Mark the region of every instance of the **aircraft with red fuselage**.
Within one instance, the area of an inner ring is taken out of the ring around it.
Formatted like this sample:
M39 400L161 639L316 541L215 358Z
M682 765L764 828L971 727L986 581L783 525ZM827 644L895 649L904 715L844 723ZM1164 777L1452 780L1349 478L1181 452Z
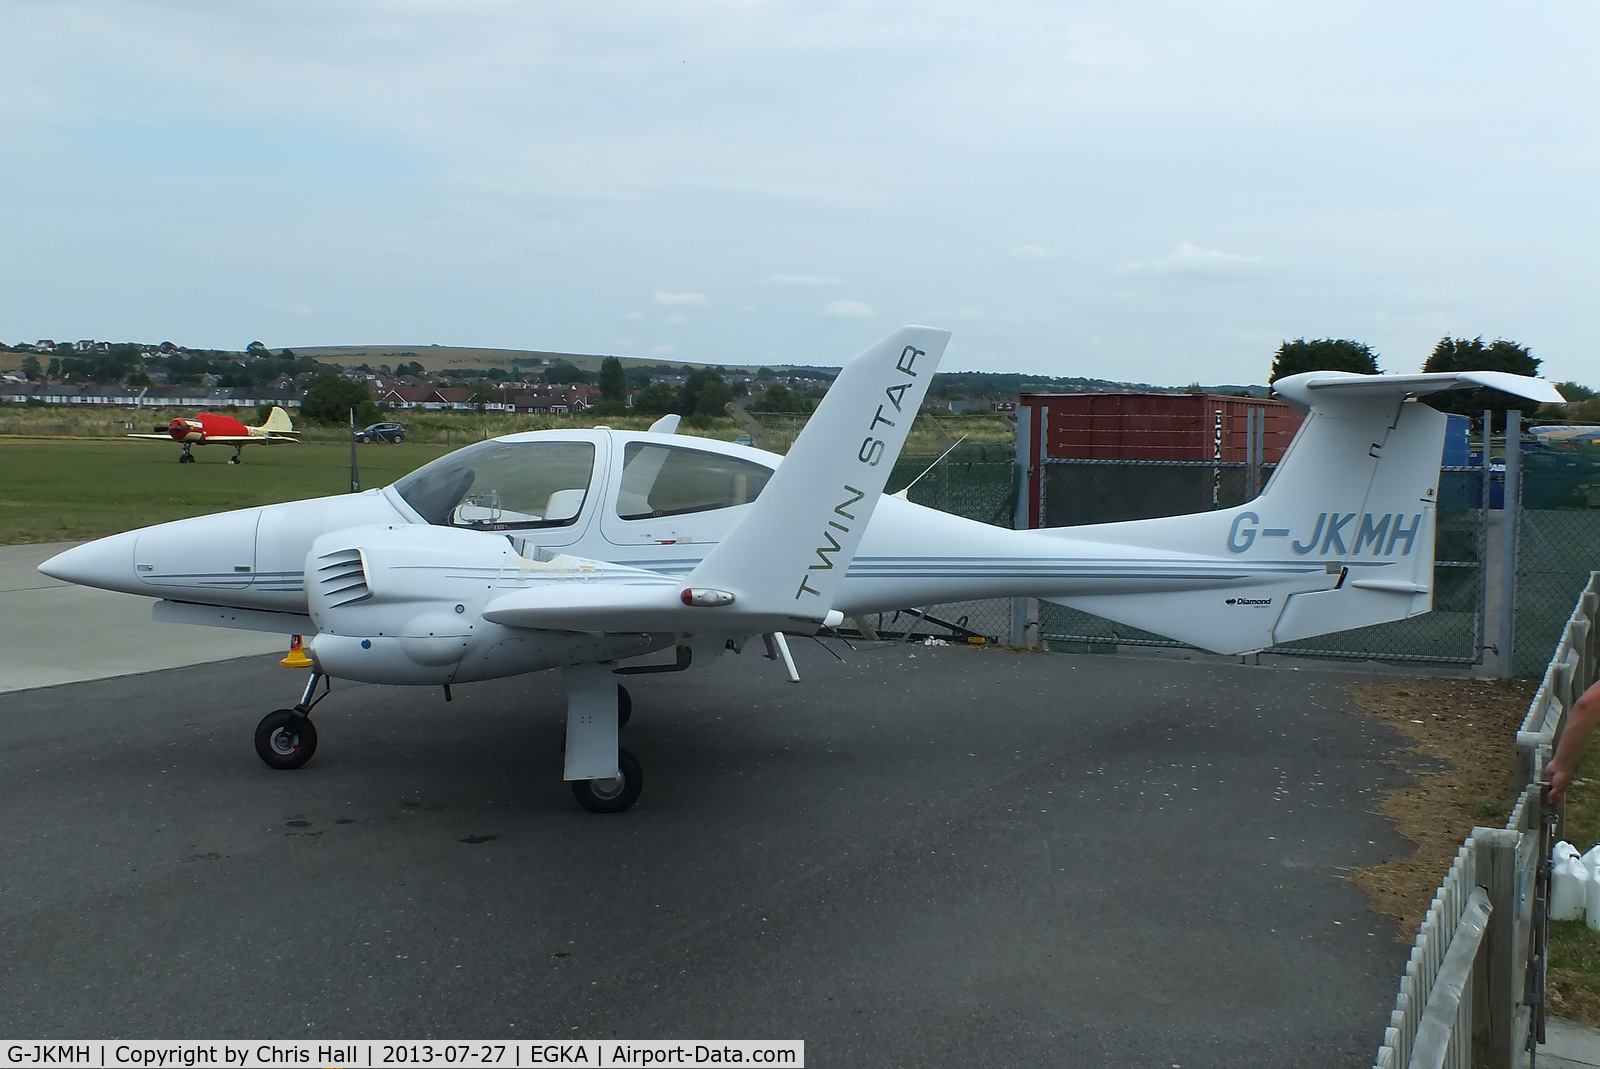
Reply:
M241 462L242 446L256 442L299 441L288 413L282 407L274 406L262 426L252 427L229 415L214 413L200 413L191 417L177 417L164 427L157 426L150 434L132 433L129 437L151 440L174 441L182 446L179 463L192 463L196 461L191 450L194 445L215 444L233 445L235 452L228 462L235 465Z

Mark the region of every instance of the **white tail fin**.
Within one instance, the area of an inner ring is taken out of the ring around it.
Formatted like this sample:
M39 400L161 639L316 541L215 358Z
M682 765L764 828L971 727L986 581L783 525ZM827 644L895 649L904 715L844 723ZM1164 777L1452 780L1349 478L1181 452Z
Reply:
M767 631L821 623L830 610L949 340L948 331L907 325L848 362L749 513L725 538L715 545L689 578L690 588L733 593L735 616L754 614L772 619Z
M282 407L273 406L266 420L259 429L271 433L293 433L293 425L289 415Z
M1463 386L1485 385L1542 401L1561 396L1543 380L1480 372L1457 375L1365 376L1316 371L1280 381L1279 393L1311 412L1262 496L1240 507L1209 513L1063 529L1060 536L1173 553L1206 555L1234 566L1234 572L1183 589L1051 599L1219 652L1244 652L1319 634L1405 618L1431 609L1437 487L1446 417L1407 395Z

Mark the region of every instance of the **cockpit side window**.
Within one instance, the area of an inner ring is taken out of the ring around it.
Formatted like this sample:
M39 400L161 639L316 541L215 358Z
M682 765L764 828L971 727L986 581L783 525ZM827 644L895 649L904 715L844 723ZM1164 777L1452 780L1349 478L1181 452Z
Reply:
M625 447L622 478L617 501L617 515L624 521L669 516L731 507L754 501L773 474L770 468L747 460L701 450L634 441Z
M522 442L489 441L459 450L420 468L393 484L395 489L428 523L494 531L571 525L579 518L590 483L596 455L593 443L544 441Z

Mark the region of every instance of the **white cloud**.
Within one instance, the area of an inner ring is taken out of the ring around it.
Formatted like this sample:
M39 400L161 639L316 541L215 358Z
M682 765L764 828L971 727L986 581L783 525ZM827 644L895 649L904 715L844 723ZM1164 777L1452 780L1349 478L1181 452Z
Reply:
M676 352L676 346L671 343L654 346L649 351L654 355L670 355Z
M681 313L670 313L666 318L666 323L673 325L686 325L688 322L688 317Z
M1032 244L1025 244L1012 250L1010 254L1013 258L1026 259L1049 259L1055 257L1052 253L1043 247Z
M669 292L657 290L654 295L655 304L663 306L702 306L710 303L709 297L703 293L693 292Z
M624 319L631 321L637 321L643 318L642 314L636 311L630 311L625 314Z
M872 307L864 302L847 299L841 299L832 302L824 307L822 314L831 318L848 319L867 319L874 318L876 314Z
M1202 248L1186 240L1178 243L1164 258L1154 261L1134 261L1122 264L1114 269L1115 273L1126 274L1149 270L1173 273L1216 273L1236 270L1265 262L1267 258L1260 255L1233 253L1217 249Z
M823 276L807 274L792 274L774 273L766 281L767 285L788 286L816 286L841 285L845 282L841 276Z

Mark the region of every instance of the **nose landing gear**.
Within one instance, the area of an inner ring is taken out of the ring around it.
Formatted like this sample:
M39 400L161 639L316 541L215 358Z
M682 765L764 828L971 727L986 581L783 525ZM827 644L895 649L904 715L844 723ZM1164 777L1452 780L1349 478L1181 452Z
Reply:
M316 694L317 686L328 683L328 677L315 669L308 681L301 700L294 708L277 710L264 717L256 728L254 741L257 754L269 767L279 770L297 769L306 764L315 753L318 738L315 726L309 718L310 710L330 692L330 683L320 696Z

